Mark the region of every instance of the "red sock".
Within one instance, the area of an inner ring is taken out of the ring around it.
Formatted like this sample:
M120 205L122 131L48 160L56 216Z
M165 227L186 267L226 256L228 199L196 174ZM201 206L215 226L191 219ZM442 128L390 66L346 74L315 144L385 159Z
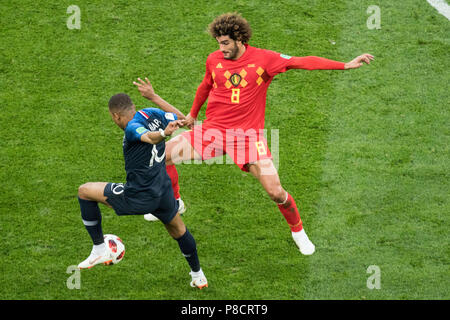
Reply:
M291 195L287 193L288 197L284 204L277 204L280 211L282 213L286 220L292 232L298 232L302 230L303 228L301 219L295 202Z
M178 179L178 173L176 168L175 165L166 165L166 170L172 182L172 186L174 193L175 200L180 198Z

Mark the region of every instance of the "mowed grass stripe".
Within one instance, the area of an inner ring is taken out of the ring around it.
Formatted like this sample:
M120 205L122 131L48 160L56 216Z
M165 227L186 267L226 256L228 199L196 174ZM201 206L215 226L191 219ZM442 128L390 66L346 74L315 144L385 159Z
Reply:
M307 298L348 299L448 299L448 262L449 252L447 232L449 204L448 199L448 172L449 114L444 101L449 101L448 76L449 23L440 17L425 3L387 1L380 5L382 30L368 30L366 26L366 10L371 1L357 2L347 1L346 22L342 36L339 40L341 55L346 56L367 52L374 54L376 59L371 65L355 71L343 73L336 81L337 94L330 118L330 133L327 152L323 164L322 197L319 203L315 231L317 251L311 262L316 271L310 279ZM366 285L369 275L366 269L371 265L379 266L381 271L381 290L369 290Z

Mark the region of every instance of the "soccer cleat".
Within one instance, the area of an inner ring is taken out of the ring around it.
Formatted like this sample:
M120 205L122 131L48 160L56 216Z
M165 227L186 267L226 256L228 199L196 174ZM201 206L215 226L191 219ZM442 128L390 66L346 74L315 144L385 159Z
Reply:
M297 232L292 232L292 236L301 253L304 255L311 255L315 252L315 248L314 244L310 241L303 228L301 231Z
M191 287L196 287L201 290L202 289L209 286L206 278L201 268L199 272L195 272L191 271L190 274L192 278L191 284L190 282Z
M109 265L113 262L107 251L105 250L104 254L99 254L92 251L88 258L79 264L78 267L80 269L89 269L93 267L98 264Z
M180 198L178 199L177 199L179 206L178 214L179 212L181 216L186 210L186 208L182 199ZM150 213L146 214L144 214L144 219L148 221L159 221L159 219L157 217Z
M185 204L184 203L182 199L180 198L178 199L177 200L179 205L178 214L179 212L181 216L186 210Z
M144 214L144 219L148 221L159 221L159 219L157 217L150 213L146 214Z

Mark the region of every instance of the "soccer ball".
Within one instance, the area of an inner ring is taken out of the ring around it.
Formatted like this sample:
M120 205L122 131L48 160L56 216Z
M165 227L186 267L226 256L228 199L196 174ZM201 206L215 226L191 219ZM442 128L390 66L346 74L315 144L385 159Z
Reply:
M125 253L125 247L122 241L118 236L111 234L107 234L105 235L104 236L104 241L109 255L112 259L111 265L112 264L116 264L120 262L122 260Z

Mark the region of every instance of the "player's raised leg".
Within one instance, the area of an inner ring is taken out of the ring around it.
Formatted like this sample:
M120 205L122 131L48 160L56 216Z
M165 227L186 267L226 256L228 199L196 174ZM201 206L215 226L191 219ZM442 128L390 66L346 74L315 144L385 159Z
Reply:
M184 161L195 160L202 160L201 155L195 150L191 144L187 139L187 138L180 134L170 140L166 144L166 165L171 165L180 163Z
M295 202L291 195L287 191L282 188L278 173L271 159L264 159L248 165L248 168L250 173L257 178L272 200L277 203L278 208L286 220L290 228L292 236L301 253L305 255L309 255L313 254L315 250L315 246L309 239L303 227L299 212Z
M175 217L167 224L165 226L169 234L176 240L183 255L186 259L191 269L190 274L192 278L190 285L197 288L201 289L208 286L207 280L200 266L195 239L186 227L184 223L181 218L178 212Z
M78 199L83 223L91 238L93 243L93 247L88 258L79 264L78 268L83 269L87 269L101 263L104 264L108 264L112 262L111 258L107 256L107 251L104 242L103 233L101 224L102 220L100 209L98 205L99 202L109 206L109 205L106 201L106 197L103 195L104 189L107 184L106 182L90 182L80 186L78 190Z

